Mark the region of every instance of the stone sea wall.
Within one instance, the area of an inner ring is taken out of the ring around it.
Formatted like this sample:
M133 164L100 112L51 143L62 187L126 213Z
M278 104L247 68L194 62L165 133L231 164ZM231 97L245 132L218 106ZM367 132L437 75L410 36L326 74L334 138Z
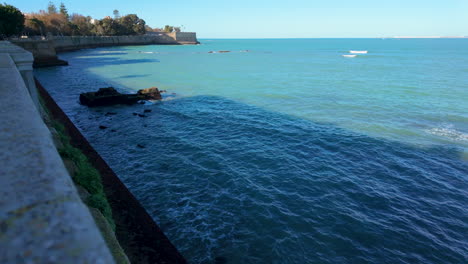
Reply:
M7 41L0 41L0 138L0 235L0 263L128 263L130 258L131 263L163 263L186 264L185 260L141 205L67 117L38 81L34 79L32 69L33 57L31 53ZM104 194L112 212L111 221L102 214L100 206L94 208L89 199L92 192L77 178L90 177L89 170L92 166L97 170L102 184ZM83 154L91 164L85 177L83 166ZM64 127L60 129L53 124L60 124ZM62 157L58 154L57 148L61 151ZM111 224L115 224L115 232Z
M34 67L40 67L62 65L67 65L67 62L60 60L57 56L58 52L70 51L88 48L93 48L111 46L136 45L150 45L154 44L165 45L195 44L199 43L196 37L196 33L190 32L175 32L171 33L156 33L144 35L130 36L57 36L45 38L37 38L15 39L9 40L13 43L32 53L34 57Z
M170 44L175 45L179 44L174 38L169 35L165 34L154 36L145 35L133 36L79 36L57 37L53 38L53 42L56 52L69 51L81 49L86 48L91 48L109 46L136 45L163 44L170 45Z
M0 176L0 241L0 263L114 263L114 260L97 227L90 213L80 198L71 178L62 161L53 142L52 135L42 119L37 92L32 76L32 66L33 58L31 53L6 41L0 41L0 113Z
M12 40L11 42L18 46L19 46L28 51L32 54L34 58L33 65L35 67L55 66L64 65L68 65L67 61L60 60L57 55L57 54L53 40L41 39L19 39L17 40Z

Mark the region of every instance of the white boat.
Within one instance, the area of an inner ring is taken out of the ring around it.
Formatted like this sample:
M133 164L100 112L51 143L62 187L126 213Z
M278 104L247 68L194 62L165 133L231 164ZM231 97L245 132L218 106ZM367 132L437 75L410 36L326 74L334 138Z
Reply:
M350 50L349 52L353 54L366 54L369 52L367 51L360 51Z
M352 58L356 57L358 55L342 55L343 57Z

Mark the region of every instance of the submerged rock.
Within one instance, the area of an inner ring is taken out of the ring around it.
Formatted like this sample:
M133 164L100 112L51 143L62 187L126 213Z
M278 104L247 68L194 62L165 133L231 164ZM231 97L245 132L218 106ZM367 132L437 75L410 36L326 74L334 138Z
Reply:
M101 129L107 129L109 127L101 125L98 127Z
M137 144L137 147L140 148L145 148L145 146L141 144Z
M136 94L122 94L117 91L112 86L107 88L101 88L96 92L89 92L80 94L80 103L89 107L110 105L121 104L134 104L142 100L161 100L162 98L158 88L154 87L146 89L138 90Z

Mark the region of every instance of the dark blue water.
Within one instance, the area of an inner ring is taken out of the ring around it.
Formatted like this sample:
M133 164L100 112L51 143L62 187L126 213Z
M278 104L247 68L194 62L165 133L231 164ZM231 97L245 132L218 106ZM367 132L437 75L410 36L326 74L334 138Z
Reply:
M354 99L352 91L317 93L314 99L271 96L282 92L272 88L254 103L255 98L244 99L233 91L215 92L209 87L193 93L171 89L163 102L144 105L109 107L89 109L77 103L79 93L114 84L123 90L135 89L129 86L134 79L135 86L158 74L158 66L154 66L155 73L135 73L128 70L124 84L100 74L99 60L109 75L121 71L120 67L151 68L154 64L163 65L169 54L146 61L141 58L120 58L122 52L128 53L143 47L114 48L94 59L97 49L64 54L71 67L42 69L36 73L39 79L92 144L138 198L164 231L191 263L214 263L216 256L230 263L468 263L468 171L464 133L466 113L462 111L467 105L445 105L441 100L434 111L447 118L432 118L425 107L424 100L437 101L437 95L444 93L433 87L421 98L408 98L393 112L409 123L451 122L456 128L440 128L439 139L430 133L414 135L428 127L397 130L398 118L380 119L371 110L392 114L383 90L380 108L365 108L365 92L356 85ZM334 113L328 108L311 111L319 100L329 100L326 94L346 100L336 108L345 111L344 105L361 105L358 112L348 107L349 114ZM346 87L335 74L323 73L322 80L333 77L337 89ZM367 112L369 127L378 123L389 130L366 130L364 125ZM466 82L453 80L460 94L466 94ZM145 119L131 113L142 113L144 109L152 109ZM402 80L401 84L389 83L392 87L410 85L411 81ZM314 86L314 81L303 84L302 91ZM185 47L177 47L176 57L181 57ZM290 73L290 82L295 83L300 78ZM257 71L265 75L269 68L265 66ZM359 124L351 127L345 117ZM449 78L442 73L430 78ZM109 126L106 130L98 129L99 124ZM301 116L301 108L308 112L307 116ZM104 115L109 111L118 113L112 116ZM401 50L405 51L405 44L398 44ZM257 93L263 85L255 84ZM282 99L286 106L276 106ZM223 63L222 56L213 60ZM447 95L445 101L456 100ZM144 48L160 49L159 45ZM231 59L224 59L224 64L228 64ZM326 118L320 119L321 110Z

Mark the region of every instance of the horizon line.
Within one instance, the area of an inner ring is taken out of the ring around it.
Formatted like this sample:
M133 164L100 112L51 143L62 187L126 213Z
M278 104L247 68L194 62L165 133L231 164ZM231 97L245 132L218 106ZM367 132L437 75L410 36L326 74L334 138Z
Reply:
M468 37L468 36L395 36L387 37L384 36L380 37L266 37L262 38L256 37L198 37L196 38L203 39L467 39Z

